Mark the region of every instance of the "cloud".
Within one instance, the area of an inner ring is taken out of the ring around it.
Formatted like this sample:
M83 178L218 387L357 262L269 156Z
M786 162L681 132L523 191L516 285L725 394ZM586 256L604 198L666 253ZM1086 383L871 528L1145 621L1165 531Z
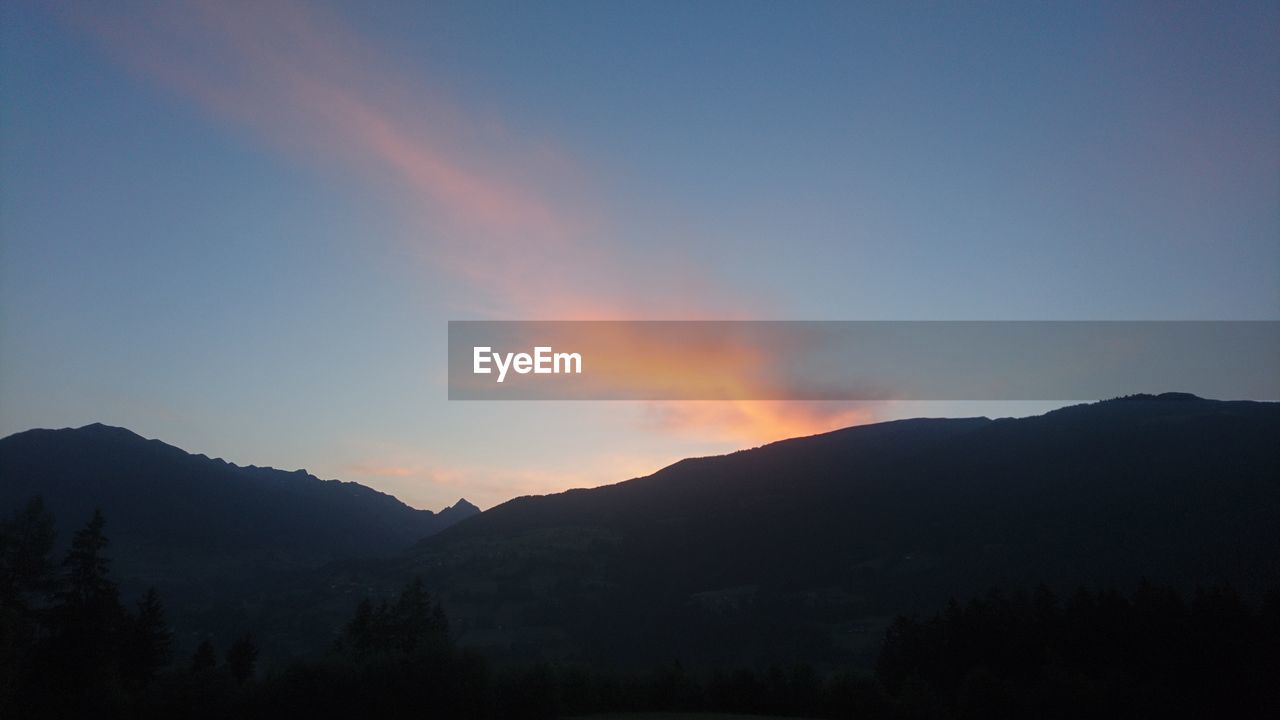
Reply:
M138 8L116 3L79 5L68 11L74 23L86 28L123 64L193 103L213 119L250 131L259 141L303 159L383 186L416 225L433 271L458 274L487 295L490 306L511 312L543 297L554 310L568 310L569 300L591 308L588 297L563 298L558 288L572 287L573 266L559 261L572 258L603 262L589 242L595 223L585 204L554 202L551 196L566 191L574 171L564 154L542 142L529 146L514 141L495 119L469 117L421 78L407 76L349 30L340 18L297 2L209 2L177 0Z
M344 467L345 474L364 477L395 478L411 477L422 473L421 469L407 466L377 463L356 463Z
M112 57L202 110L208 118L249 132L258 142L309 163L375 183L396 200L422 243L413 253L435 277L459 277L471 298L450 298L453 305L495 318L585 319L747 317L752 301L711 287L710 275L680 258L669 258L669 273L641 273L643 249L625 250L608 241L607 225L583 188L588 185L567 152L544 140L521 142L498 119L471 115L419 76L409 76L358 35L343 18L299 1L244 2L179 0L138 6L125 3L78 4L64 10L70 21L96 37ZM820 403L728 402L637 405L646 427L711 440L767 441L867 420L868 412ZM371 465L351 471L360 476L407 479L421 476L441 485L461 476L474 484L503 473L472 469L460 475L438 470L424 475L415 468ZM526 472L520 478L503 471L509 487L553 489L575 480ZM724 359L749 372L763 360L729 353ZM729 382L750 382L745 375L729 377Z
M701 437L713 441L760 444L787 438L816 434L854 425L870 423L876 420L874 405L828 402L770 401L650 402L646 407L646 422L651 427L665 431Z

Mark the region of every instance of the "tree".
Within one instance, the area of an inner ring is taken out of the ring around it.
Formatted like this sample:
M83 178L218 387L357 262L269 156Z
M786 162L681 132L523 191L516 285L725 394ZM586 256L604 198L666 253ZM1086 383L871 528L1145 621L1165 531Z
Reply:
M109 561L104 553L108 543L104 533L105 519L100 509L95 511L90 521L75 534L68 554L63 563L65 586L61 593L64 604L86 609L104 607L118 602L117 590L109 578Z
M148 684L158 670L168 665L172 654L172 635L166 623L163 607L156 589L152 586L138 602L136 614L131 618L125 643L126 664L137 685L142 686Z
M100 510L95 510L91 520L75 534L69 551L63 563L62 584L57 594L59 602L55 608L55 632L62 635L71 646L78 645L85 654L115 654L115 644L122 624L127 618L127 612L119 601L117 588L108 575L109 562L104 553L109 541L104 534L105 520Z
M54 586L53 563L51 557L55 540L54 517L45 507L41 496L35 496L11 520L0 524L0 607L25 615L39 596L48 594Z
M432 601L421 580L416 578L404 586L395 603L382 602L375 608L367 598L360 603L336 645L339 651L357 657L365 657L377 655L434 656L449 652L452 647L448 634L448 624L442 606Z
M257 648L250 634L246 633L233 643L226 654L226 663L233 678L239 683L243 683L253 676L258 652Z
M43 607L55 583L54 567L51 557L55 536L52 515L45 509L42 499L36 496L10 520L0 523L0 707L6 706L18 690L29 681L32 671L33 651L37 645L41 627L45 620Z
M433 612L431 600L420 578L414 578L403 589L396 603L392 606L390 622L400 650L406 654L413 654L427 649L435 638Z
M217 664L217 659L215 650L212 641L206 638L198 646L192 656L190 664L190 672L194 675L205 673L215 668Z
M374 645L374 630L375 618L373 605L370 599L365 598L358 605L354 615L345 627L342 635L337 644L337 649L341 652L363 655L369 653Z

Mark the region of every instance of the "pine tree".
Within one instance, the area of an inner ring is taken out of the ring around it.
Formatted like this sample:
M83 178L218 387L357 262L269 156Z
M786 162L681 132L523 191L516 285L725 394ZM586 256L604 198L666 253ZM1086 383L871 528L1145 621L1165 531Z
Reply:
M69 551L63 563L63 575L56 608L56 631L86 648L95 648L106 653L114 650L107 645L112 644L127 614L119 600L117 588L108 575L109 562L104 553L109 541L104 534L105 520L100 510L96 510L91 520L75 534Z
M226 664L233 678L239 683L243 683L253 676L258 652L257 648L250 634L246 633L231 645L226 655Z
M360 602L352 619L348 622L338 643L338 651L359 655L367 654L372 650L374 643L374 625L375 619L373 605L369 599L365 598Z
M196 675L207 672L215 668L217 664L217 656L211 639L205 639L198 646L192 656L190 664L190 670L191 674Z
M336 645L338 651L356 657L381 655L430 656L451 650L448 632L448 622L442 607L432 601L421 580L416 578L404 587L394 603L381 602L376 608L367 598L360 603Z
M410 655L433 655L449 649L447 622L443 610L438 603L433 603L420 578L414 578L403 589L397 601L390 609L389 626L391 638L397 651Z
M104 534L105 520L101 510L95 510L94 515L85 527L76 532L69 552L63 563L66 584L62 591L62 597L65 604L85 608L99 607L118 601L116 588L109 578L109 561L104 554L108 541Z
M166 623L163 607L155 587L149 589L138 603L136 613L131 619L128 636L126 640L126 659L131 673L139 685L146 685L154 677L155 673L169 663L172 653L172 635Z
M55 536L52 515L45 509L42 499L38 495L8 521L0 523L0 707L8 706L15 692L39 674L33 668L42 625L48 621L43 610L55 582L54 567L51 557Z
M431 600L420 578L415 578L406 585L392 609L392 623L400 645L399 649L407 654L413 654L426 648L432 633L431 615L432 611Z
M40 602L40 596L48 594L54 586L54 568L51 556L55 541L54 518L46 509L40 495L31 499L23 509L15 514L12 520L0 524L0 607L26 616L34 604Z

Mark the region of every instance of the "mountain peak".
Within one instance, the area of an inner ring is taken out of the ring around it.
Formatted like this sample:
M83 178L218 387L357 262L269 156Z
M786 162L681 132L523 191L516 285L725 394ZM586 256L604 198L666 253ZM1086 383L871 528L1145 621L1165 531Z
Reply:
M122 427L107 425L99 422L96 422L72 429L76 433L92 435L99 437L108 437L120 439L131 439L144 440L145 438L126 428Z
M445 518L409 507L393 497L359 484L320 480L304 469L285 471L268 467L244 466L189 453L159 440L145 438L125 428L93 423L76 428L32 429L0 439L0 508L19 505L33 495L43 495L60 520L78 521L98 506L122 527L159 529L173 548L184 542L196 547L230 537L240 545L258 543L310 559L391 552L479 511L462 499ZM246 513L258 518L246 523Z
M440 512L441 515L447 514L460 517L464 519L480 513L481 512L479 508L464 498L460 498L454 505L447 507Z

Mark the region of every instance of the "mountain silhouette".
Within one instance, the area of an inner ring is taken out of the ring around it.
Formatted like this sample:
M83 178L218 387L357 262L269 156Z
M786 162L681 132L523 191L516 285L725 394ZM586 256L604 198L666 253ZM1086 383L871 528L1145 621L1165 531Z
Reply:
M1141 580L1191 591L1202 585L1229 585L1252 599L1280 583L1280 405L1170 394L1123 397L1019 419L915 419L860 426L719 456L682 460L649 476L598 488L515 499L483 513L464 501L438 514L420 511L359 484L320 480L306 473L234 466L107 426L25 432L0 440L0 507L7 515L33 494L43 494L66 538L99 506L106 512L112 575L132 598L150 584L159 587L182 644L251 630L267 661L325 649L362 597L389 598L415 576L443 603L458 642L502 662L548 661L641 671L677 661L689 669L758 667L795 660L823 667L871 667L889 622L900 613L928 614L997 586L1014 593L1044 584L1062 594L1082 586L1132 592Z
M689 666L735 667L781 660L840 663L870 662L894 614L929 611L994 587L1031 590L1042 582L1062 593L1083 586L1131 591L1141 579L1183 588L1226 583L1253 597L1280 580L1280 404L1214 401L1174 393L1126 397L1021 419L915 419L856 427L721 456L684 460L646 477L600 488L515 499L421 542L391 576L422 574L442 595L463 643L502 657L644 667L677 659Z
M124 428L94 424L75 429L31 430L0 439L0 512L5 518L34 495L41 495L55 516L59 538L65 543L98 507L106 515L112 575L127 597L136 597L153 584L161 589L176 626L196 634L244 623L310 577L320 567L337 560L393 555L413 543L480 511L465 499L438 513L411 508L394 497L353 482L321 480L303 470L291 472L252 466L245 467L187 452L157 440L148 440Z

